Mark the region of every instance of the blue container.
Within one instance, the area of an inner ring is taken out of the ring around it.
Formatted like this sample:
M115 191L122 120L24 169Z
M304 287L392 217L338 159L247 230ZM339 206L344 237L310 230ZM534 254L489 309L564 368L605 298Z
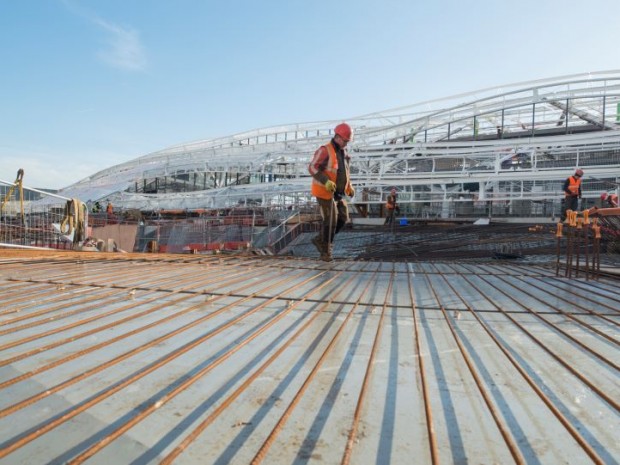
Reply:
M400 224L401 226L405 226L408 225L408 220L405 218L401 218L400 220Z

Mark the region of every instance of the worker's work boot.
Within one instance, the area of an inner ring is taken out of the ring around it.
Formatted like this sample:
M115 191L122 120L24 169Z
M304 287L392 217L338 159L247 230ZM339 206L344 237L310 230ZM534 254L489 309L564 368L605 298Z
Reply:
M333 244L331 243L326 244L326 245L324 253L322 253L320 257L322 261L330 262L333 261L332 252L333 248Z

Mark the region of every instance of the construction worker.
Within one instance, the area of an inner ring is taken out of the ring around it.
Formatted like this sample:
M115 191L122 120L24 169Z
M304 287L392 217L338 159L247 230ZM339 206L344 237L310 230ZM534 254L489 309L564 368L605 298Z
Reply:
M116 222L116 218L114 214L114 210L113 206L111 202L107 201L106 210L107 224L115 224Z
M614 193L610 194L606 192L605 192L601 194L601 207L604 208L615 208L619 206L618 195Z
M397 205L397 192L395 188L392 188L390 193L387 197L386 205L387 215L385 223L387 225L393 224L394 220L395 213L399 208Z
M578 168L573 175L566 179L563 186L563 190L565 194L564 205L562 210L561 221L566 219L566 210L578 211L578 202L582 197L581 182L584 171Z
M346 196L353 197L355 192L350 180L350 158L346 150L346 146L352 137L352 129L348 124L342 123L335 126L334 135L330 142L318 148L314 154L313 158L309 165L309 172L312 177L311 192L316 198L320 208L322 219L322 228L318 235L311 240L319 252L322 260L331 262L334 237L348 221L349 217L347 204L344 198Z

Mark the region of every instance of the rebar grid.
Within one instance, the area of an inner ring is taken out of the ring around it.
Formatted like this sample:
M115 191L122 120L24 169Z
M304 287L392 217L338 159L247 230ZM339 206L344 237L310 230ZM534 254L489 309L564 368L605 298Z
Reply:
M459 463L468 460L526 463L566 461L612 463L618 451L614 431L619 425L618 385L619 305L617 282L602 276L597 282L554 276L554 269L493 262L367 262L339 260L329 264L306 259L228 256L118 255L0 251L2 302L0 306L0 437L0 456L8 459L78 463L88 459L119 462L274 463L278 462L381 463L394 462ZM141 440L139 448L123 446L132 437ZM59 404L58 395L71 401Z

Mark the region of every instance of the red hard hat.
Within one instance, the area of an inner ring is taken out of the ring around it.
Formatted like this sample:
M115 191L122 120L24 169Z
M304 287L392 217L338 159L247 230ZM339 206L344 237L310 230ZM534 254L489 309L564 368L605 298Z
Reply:
M600 195L601 200L605 200L607 198L607 194L608 193L604 192Z
M578 169L575 171L575 175L579 176L583 176L584 172L582 169Z
M351 127L347 124L346 123L342 123L336 126L334 131L336 135L338 135L342 138L347 142L351 140L352 131Z

